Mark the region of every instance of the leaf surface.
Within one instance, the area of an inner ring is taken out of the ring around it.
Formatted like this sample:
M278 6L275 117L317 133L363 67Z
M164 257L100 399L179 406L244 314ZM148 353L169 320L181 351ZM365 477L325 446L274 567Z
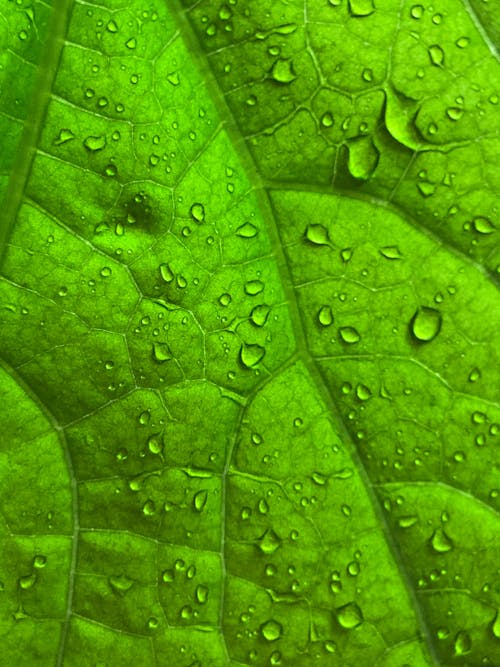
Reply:
M486 2L443 0L438 9L418 4L348 0L236 3L107 0L98 4L66 0L56 4L9 2L0 10L2 55L0 110L4 140L0 168L2 391L0 624L6 665L324 666L494 667L500 663L498 544L499 331L498 154L500 71L498 64L498 19Z

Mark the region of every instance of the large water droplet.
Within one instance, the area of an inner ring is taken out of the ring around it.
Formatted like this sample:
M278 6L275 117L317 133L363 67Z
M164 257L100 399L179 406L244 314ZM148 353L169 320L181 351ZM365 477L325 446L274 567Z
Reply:
M370 15L374 13L375 9L373 0L349 0L349 11L352 16L357 17L365 17Z
M133 580L123 574L115 576L109 577L108 582L114 593L120 596L123 596L129 591L133 584Z
M284 84L288 84L295 80L298 77L294 71L293 66L291 59L277 59L274 63L271 70L271 76L273 80L279 83Z
M331 245L331 243L327 229L324 225L320 224L309 224L306 228L305 232L305 236L306 240L315 245Z
M410 322L410 330L415 339L421 342L430 342L438 335L441 329L442 321L442 317L440 312L433 308L423 306L418 308Z
M353 629L359 626L364 621L362 612L359 606L355 602L351 602L336 609L336 616L339 623L344 629Z
M437 553L443 554L448 552L452 550L454 546L453 542L449 536L445 532L442 528L437 528L433 533L430 539L430 544L433 550Z
M431 63L436 66L443 66L445 58L444 52L441 46L437 45L431 45L428 49L429 56Z
M281 624L275 620L273 619L267 621L260 626L260 631L263 638L268 641L274 641L278 640L281 636L283 632L283 628Z
M240 359L243 365L247 368L252 368L259 364L260 361L264 358L265 354L265 348L257 344L247 344L245 343L241 345L240 352Z
M472 644L471 638L467 632L462 630L463 631L459 631L455 637L454 644L454 653L456 657L466 655L471 652Z

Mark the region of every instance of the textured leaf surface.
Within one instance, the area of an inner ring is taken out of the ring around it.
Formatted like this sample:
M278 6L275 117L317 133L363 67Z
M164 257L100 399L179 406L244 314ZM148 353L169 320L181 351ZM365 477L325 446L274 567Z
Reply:
M499 167L500 23L493 2L444 0L437 6L367 0L143 2L136 0L33 2L8 0L0 9L1 236L1 493L0 628L4 663L31 666L173 665L177 667L261 666L496 667L500 664L500 607L498 505L498 440L500 436Z

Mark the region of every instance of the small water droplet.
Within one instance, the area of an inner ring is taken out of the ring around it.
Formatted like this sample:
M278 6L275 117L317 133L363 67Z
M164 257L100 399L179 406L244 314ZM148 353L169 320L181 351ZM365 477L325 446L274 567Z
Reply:
M163 363L172 359L172 354L167 344L163 342L154 342L152 348L153 359L159 363Z
M108 582L114 593L122 597L129 591L133 584L133 580L123 574L115 576L109 577Z
M349 11L352 16L357 17L365 17L369 16L375 12L375 8L373 0L349 0Z
M83 143L84 147L90 152L96 152L104 149L106 145L106 136L88 136Z
M469 654L472 648L472 643L471 639L469 635L466 631L459 631L456 635L454 641L454 655L458 657Z
M205 507L208 497L208 492L205 490L200 490L194 495L193 502L194 507L197 512L201 513Z

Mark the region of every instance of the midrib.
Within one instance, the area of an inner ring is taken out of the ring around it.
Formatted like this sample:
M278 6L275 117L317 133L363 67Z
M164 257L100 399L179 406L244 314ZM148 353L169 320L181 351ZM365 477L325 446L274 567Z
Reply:
M74 0L57 0L54 5L47 29L47 38L43 46L40 60L22 135L20 140L3 202L0 201L0 266L2 265L7 245L20 208L39 139L43 126L55 78L57 73Z

